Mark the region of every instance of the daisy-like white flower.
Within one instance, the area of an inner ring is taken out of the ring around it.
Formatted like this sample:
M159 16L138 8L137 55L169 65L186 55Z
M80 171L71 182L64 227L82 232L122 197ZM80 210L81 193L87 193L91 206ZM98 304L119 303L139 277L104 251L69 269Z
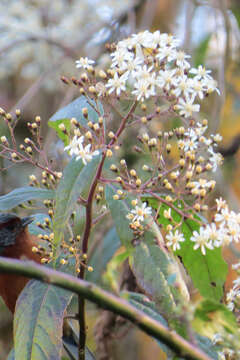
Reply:
M80 59L75 62L76 63L76 67L78 68L82 68L87 69L87 68L95 63L95 61L90 59L86 57L85 58L81 57Z
M240 262L233 264L232 267L233 270L238 270L240 267Z
M177 77L172 79L172 83L175 87L175 89L171 90L171 94L175 95L176 97L180 97L181 94L185 95L183 96L188 96L193 92L191 87L190 84L190 79L185 75L181 75L183 76Z
M206 255L206 248L212 250L213 248L212 242L210 242L208 236L208 232L206 232L204 227L200 227L200 228L199 232L195 231L194 230L192 237L191 236L190 240L196 243L195 244L193 247L194 250L200 249L203 255Z
M212 79L211 75L209 75L211 72L211 70L206 70L206 68L201 65L199 65L198 68L194 68L190 69L190 73L194 74L196 79L198 80L205 79L203 80L208 79Z
M220 91L217 87L217 81L211 78L212 79L205 79L203 80L204 84L204 86L206 87L206 91L209 95L210 94L215 91L216 91L218 95L220 95Z
M119 77L118 73L116 71L112 79L109 79L106 85L106 87L110 89L108 91L110 95L113 91L116 91L116 94L119 96L121 92L126 90L126 82L129 74L125 73Z
M215 200L217 204L217 210L218 212L222 209L227 207L226 201L224 200L220 197L220 198Z
M189 79L189 85L191 89L191 91L194 96L198 96L201 100L204 98L204 93L206 90L204 83L195 77L194 79Z
M79 146L79 150L77 155L76 160L80 160L80 158L85 166L86 164L92 160L93 156L95 156L99 155L99 151L97 150L96 150L92 152L91 149L91 144L89 144L84 147L82 143Z
M168 46L164 46L166 47L160 47L157 52L156 57L160 63L164 60L168 60L166 61L170 62L176 59L177 51L174 49Z
M152 40L152 33L147 30L142 32L141 32L137 34L133 34L132 37L134 45L141 45L147 48L151 46Z
M212 224L208 224L205 229L206 234L210 242L212 242L212 243L214 247L218 247L221 246L222 242L222 232L218 230L215 223L210 223Z
M209 162L210 160L212 167L213 165L212 170L214 172L216 172L218 166L222 165L223 161L223 156L219 153L214 152L213 148L211 146L208 150L208 151L211 155L210 159L209 157Z
M215 220L216 222L220 222L222 226L227 225L227 224L231 218L232 216L227 206L226 208L222 208L220 212L220 213L215 214Z
M186 54L182 51L178 51L176 54L176 65L181 68L183 69L187 69L190 68L190 65L186 59L190 58L191 56Z
M84 147L83 143L84 141L84 136L78 137L76 136L75 135L69 145L64 148L65 151L69 151L69 154L72 156L76 155L76 160L78 160L82 159L84 165L86 165L88 164L86 163L91 161L93 156L95 156L99 154L99 150L91 151L91 144L89 144Z
M234 241L234 242L238 243L239 242L240 234L240 227L236 220L237 219L231 220L231 218L228 222L227 227L228 225L228 234L230 238L230 242Z
M134 79L136 77L139 71L139 69L143 62L143 59L136 57L133 60L126 62L123 64L121 70L125 71L125 74L131 75Z
M140 66L136 69L135 76L136 79L140 81L143 80L143 81L147 79L147 80L152 79L152 80L155 79L155 74L153 73L152 75L151 71L153 70L153 67L148 67L145 65L141 67Z
M134 218L133 216L132 222L138 221L140 222L144 221L145 218L151 215L152 211L152 209L151 207L147 207L147 203L145 202L140 206L136 205L134 209L131 210L131 214L133 214Z
M219 134L218 133L216 134L212 134L211 137L212 137L214 142L218 143L222 141L223 137Z
M78 137L76 136L75 135L69 145L64 148L65 151L69 151L69 153L71 156L76 155L78 155L80 143L81 145L84 141L84 136Z
M132 94L135 95L138 101L143 101L151 96L152 96L156 95L155 90L153 84L153 82L151 78L147 79L148 78L141 80L140 80L134 83L135 90L132 91Z
M178 47L180 43L180 40L174 37L173 35L165 33L162 33L161 36L160 44L163 48L163 46L168 46L173 49L174 48Z
M157 78L157 84L159 87L164 86L165 90L169 91L171 87L173 84L173 80L176 73L176 69L172 69L174 70L160 70L159 72L159 76Z
M177 230L174 232L170 231L166 236L166 239L169 241L165 244L169 247L172 246L174 252L175 251L180 249L180 242L184 242L185 241L184 237L182 233L178 232L178 230Z
M199 140L198 142L198 137L194 130L192 128L191 131L186 132L186 135L189 136L187 139L183 140L184 146L184 151L194 151L198 146Z
M186 96L186 99L180 98L178 104L177 104L173 107L180 112L178 113L182 116L187 117L192 116L193 112L199 112L200 110L200 105L198 104L194 104L195 97L193 96Z
M127 49L123 48L119 48L109 56L113 57L112 58L112 63L111 67L116 67L117 65L119 69L122 70L126 66L127 62L131 62L132 61L134 56L133 55L131 52L125 50Z

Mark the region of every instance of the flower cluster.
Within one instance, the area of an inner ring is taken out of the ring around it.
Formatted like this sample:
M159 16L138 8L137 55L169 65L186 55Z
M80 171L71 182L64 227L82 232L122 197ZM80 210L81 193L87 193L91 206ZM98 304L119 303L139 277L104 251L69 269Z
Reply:
M215 215L215 221L209 224L200 227L199 231L194 231L190 239L192 241L195 243L193 247L194 250L200 249L202 254L206 256L206 249L212 250L217 247L228 245L232 242L238 243L240 239L240 213L235 213L234 211L230 211L226 203L221 198L216 200L218 209L218 211ZM181 248L179 242L184 241L183 235L177 231L173 234L171 231L166 237L168 241L167 244L169 246L173 246L174 251Z
M127 39L120 41L116 46L115 51L111 53L112 63L112 78L108 80L106 85L109 94L115 91L117 95L127 91L127 84L131 89L131 93L137 100L142 101L153 96L160 96L173 103L173 109L177 111L181 116L186 117L192 116L193 112L199 112L200 108L200 104L195 104L195 100L200 101L208 94L214 91L220 92L216 86L216 82L211 76L210 71L201 66L197 68L192 68L187 60L191 57L178 49L179 41L173 36L165 33L144 31L144 32L133 35Z
M215 333L212 340L214 345L220 346L222 350L217 352L218 354L218 359L221 360L234 360L239 359L240 354L239 341L239 334L237 333L233 334L224 330L223 333ZM224 332L224 337L223 335Z
M184 133L184 138L179 140L178 141L178 148L184 152L189 152L192 154L196 154L198 151L198 154L203 153L205 157L208 161L208 168L211 167L211 169L214 173L217 170L218 166L222 164L223 160L222 155L214 150L214 149L222 139L222 136L218 134L212 135L208 137L204 135L208 127L205 121L203 123L197 122L196 126L191 128ZM201 187L208 188L212 186L212 182L204 183L203 182L199 184L196 183L194 187L198 188Z

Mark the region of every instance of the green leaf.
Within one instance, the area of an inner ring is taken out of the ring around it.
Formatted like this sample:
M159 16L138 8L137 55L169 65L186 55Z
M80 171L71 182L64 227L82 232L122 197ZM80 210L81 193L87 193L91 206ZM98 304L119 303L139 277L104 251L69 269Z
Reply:
M79 197L80 196L84 197L87 193L89 189L101 158L100 155L93 158L92 161L85 166L84 165L81 160L78 161L74 158L71 160L64 170L63 175L60 181L56 191L56 203L54 216L53 221L53 225L55 245L58 245L61 240L62 235L65 228L70 215L74 208Z
M126 216L129 212L129 208L127 202L123 200L114 200L112 196L116 194L116 189L109 185L107 185L105 191L105 197L109 207L111 214L113 220L119 237L122 244L123 245L128 249L132 248L133 233L129 227L129 221L126 217Z
M116 231L116 228L111 228L104 237L102 241L98 246L91 259L89 263L93 268L95 270L92 272L88 272L86 276L86 280L96 283L100 282L101 278L102 275L106 268L107 264L117 250L120 246L120 240Z
M181 291L183 295L186 290L186 287L181 278L177 263L168 254L165 250L154 244L154 240L149 238L152 234L145 232L144 237L141 241L130 254L130 265L138 284L154 301L160 313L164 315L172 326L182 335L184 335L184 326L179 323L177 312L177 306Z
M89 120L93 122L98 122L98 118L103 115L103 108L100 102L96 103L93 99L91 102L93 107L89 102L84 96L80 96L80 97L76 99L65 107L56 112L49 120L48 125L54 129L57 133L59 137L63 140L66 146L68 142L68 136L64 134L59 128L59 124L63 123L69 132L71 126L70 122L73 117L77 119L77 120L83 127L87 127L87 123ZM83 107L88 109L88 120L83 116L82 111Z
M199 231L199 224L192 220L188 220L184 221L182 225L182 231L186 240L181 244L181 249L175 252L180 256L188 272L192 279L195 286L199 291L202 296L213 299L217 301L221 300L223 293L223 288L226 278L228 271L228 267L226 263L223 259L220 248L216 248L212 250L206 249L206 255L202 255L200 249L194 250L193 247L193 243L190 239L194 230Z
M32 200L37 200L54 199L55 197L55 191L52 190L39 188L28 186L29 187L24 187L18 188L9 193L5 195L0 197L0 210L3 211L9 210L27 201Z
M40 213L36 214L34 214L33 217L34 219L32 223L28 225L28 229L30 233L37 236L40 234L45 234L49 235L50 231L51 230L46 229L42 229L36 224L39 222L42 224L44 224L46 218L47 218L51 221L50 217L46 214Z
M197 48L196 47L195 52L194 61L195 67L198 67L200 65L204 65L210 40L211 40L211 34L208 34L201 42Z
M71 127L71 119L60 119L62 120L57 120L53 122L48 122L49 127L53 128L56 132L59 138L63 141L65 147L66 146L69 144L69 135L68 135L70 131ZM67 134L63 133L63 132L59 127L60 124L64 124L65 128L66 128Z
M218 302L216 302L210 299L207 299L198 304L194 314L194 328L199 332L203 334L207 332L210 336L216 333L220 333L224 329L227 333L236 334L238 333L238 325L235 317L233 313L224 305Z
M15 360L56 360L61 358L62 344L62 329L64 312L72 296L71 292L37 281L33 280L29 282L20 295L17 302L14 319L14 332L15 354Z

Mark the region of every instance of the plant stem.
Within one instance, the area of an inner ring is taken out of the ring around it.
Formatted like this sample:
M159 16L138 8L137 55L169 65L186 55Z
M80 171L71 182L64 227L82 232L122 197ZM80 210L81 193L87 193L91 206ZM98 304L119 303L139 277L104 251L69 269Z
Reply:
M211 358L195 346L184 339L174 331L167 328L152 318L142 311L139 310L125 300L103 290L95 284L82 280L76 278L76 277L54 270L48 268L30 261L24 261L16 260L0 257L0 269L1 273L8 273L21 275L43 281L49 284L55 285L78 294L82 298L87 299L93 302L103 308L111 311L129 320L142 330L148 334L168 345L172 350L176 352L177 356L190 360L211 360Z
M88 250L88 243L90 235L92 228L92 206L94 198L94 194L99 180L101 176L104 163L106 156L106 151L104 151L102 157L101 161L98 166L96 173L91 185L86 203L86 221L85 226L82 243L82 254L87 254ZM78 304L79 326L79 337L78 352L79 360L85 360L85 355L86 333L86 324L85 303L84 298L78 295ZM122 120L118 129L115 135L115 139L111 140L107 147L109 149L113 146L114 142L119 138L125 127L127 121L134 111L137 105L137 100L132 105L129 111L126 115ZM84 279L86 264L85 258L81 263L78 278L83 280Z
M88 242L90 235L92 227L92 205L94 197L95 190L99 179L101 175L104 162L106 156L104 152L101 161L99 165L91 186L89 192L86 205L86 221L83 238L82 245L82 253L87 255L88 247ZM79 343L78 348L79 356L79 360L85 360L85 354L86 334L86 330L85 307L85 303L84 298L78 295L78 303L79 325ZM78 277L81 279L84 279L85 270L85 266L86 260L83 261L80 266L80 272Z

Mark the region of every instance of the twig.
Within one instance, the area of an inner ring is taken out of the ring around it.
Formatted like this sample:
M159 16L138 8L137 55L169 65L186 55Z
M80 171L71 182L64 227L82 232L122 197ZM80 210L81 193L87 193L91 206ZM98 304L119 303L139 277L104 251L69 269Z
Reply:
M30 261L23 261L4 258L0 257L0 269L2 273L8 273L21 275L43 281L53 285L55 285L78 294L81 298L85 298L103 308L111 311L127 319L148 334L163 342L171 348L179 356L191 360L211 360L211 358L195 346L184 339L174 331L167 328L143 312L137 309L125 300L105 291L96 285L59 271L53 270Z

